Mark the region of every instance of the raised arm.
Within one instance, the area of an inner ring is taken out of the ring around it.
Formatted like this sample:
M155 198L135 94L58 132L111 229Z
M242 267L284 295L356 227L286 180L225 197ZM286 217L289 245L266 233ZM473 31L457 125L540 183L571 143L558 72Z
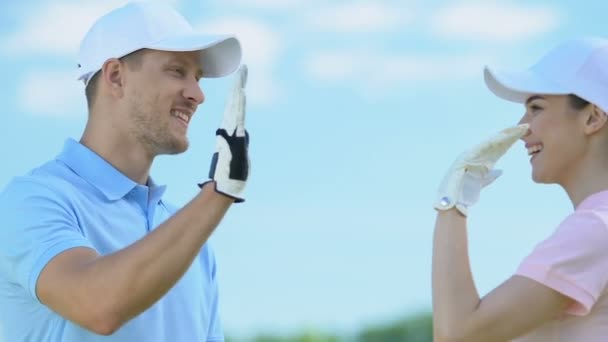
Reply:
M51 260L41 272L36 288L40 301L64 317L98 334L107 335L112 333L129 320L150 307L171 289L187 270L233 201L232 199L215 192L210 183L189 204L142 239L130 246L109 255L101 256L93 249L85 248L75 248L64 251Z
M433 247L432 282L435 342L454 341L481 342L508 341L529 331L554 318L572 302L569 298L554 290L533 280L518 276L513 276L481 299L473 281L468 254L466 217L456 209L439 212L437 216Z
M217 132L217 151L213 157L209 181L201 185L201 192L187 205L145 237L133 244L112 254L101 256L93 249L80 247L66 250L50 260L41 272L36 285L36 293L40 301L64 317L94 332L106 335L112 333L129 320L147 309L168 292L187 270L232 203L243 201L242 194L249 174L248 135L244 127L245 107L245 87L247 70L244 65L238 72L232 94L228 101L222 125ZM112 227L118 229L124 229L128 227Z
M481 189L492 182L500 175L500 171L493 169L495 162L527 131L527 126L523 125L501 131L498 135L478 145L461 155L453 164L441 184L435 205L438 212L436 221L433 248L432 282L435 341L507 341L520 335L554 317L570 303L569 298L550 288L527 278L516 276L509 279L481 300L472 277L468 254L467 237L467 222L468 208L477 202Z

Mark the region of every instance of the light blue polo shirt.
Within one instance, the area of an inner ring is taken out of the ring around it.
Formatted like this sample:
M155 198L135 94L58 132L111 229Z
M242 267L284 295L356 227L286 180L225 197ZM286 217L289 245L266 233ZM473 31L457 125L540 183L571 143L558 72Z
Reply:
M214 255L206 243L198 257L180 280L160 301L130 321L110 336L97 335L61 317L40 302L35 292L37 279L45 265L58 254L70 248L79 247L93 248L103 255L119 250L139 240L177 211L162 199L165 187L156 185L142 186L132 181L95 153L75 140L69 139L58 157L24 176L13 179L0 195L0 309L0 342L75 342L106 341L135 342L197 341L224 341L218 313L218 292Z

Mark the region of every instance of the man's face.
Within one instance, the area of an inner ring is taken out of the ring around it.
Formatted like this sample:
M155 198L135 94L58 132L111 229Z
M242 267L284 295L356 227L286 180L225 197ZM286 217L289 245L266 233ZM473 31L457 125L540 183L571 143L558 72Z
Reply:
M125 84L125 99L128 113L129 131L144 147L151 156L162 154L175 154L183 152L188 148L189 142L187 136L188 125L199 104L204 101L204 96L198 82L202 74L199 56L199 52L170 52L154 50L144 50L139 58L138 66L133 68L126 68L128 73Z

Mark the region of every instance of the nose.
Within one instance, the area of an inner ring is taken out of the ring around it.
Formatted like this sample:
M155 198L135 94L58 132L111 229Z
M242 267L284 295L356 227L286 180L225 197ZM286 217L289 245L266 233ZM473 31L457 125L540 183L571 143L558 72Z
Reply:
M199 82L194 79L193 80L189 82L187 87L184 90L184 94L183 94L185 98L197 105L199 105L203 103L205 99L205 96L200 86Z
M529 123L530 120L529 119L527 111L525 111L518 123L518 125L520 124Z
M521 118L518 123L518 125L523 124L529 124L530 121L526 111ZM522 139L529 135L531 133L529 127L528 129L522 138Z

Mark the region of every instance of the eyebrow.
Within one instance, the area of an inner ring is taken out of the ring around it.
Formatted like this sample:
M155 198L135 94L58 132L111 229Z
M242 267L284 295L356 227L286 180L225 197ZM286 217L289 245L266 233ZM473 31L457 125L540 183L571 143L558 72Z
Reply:
M533 95L535 96L532 96L526 100L525 104L527 105L531 102L537 99L542 99L542 100L546 99L542 96L538 95Z

